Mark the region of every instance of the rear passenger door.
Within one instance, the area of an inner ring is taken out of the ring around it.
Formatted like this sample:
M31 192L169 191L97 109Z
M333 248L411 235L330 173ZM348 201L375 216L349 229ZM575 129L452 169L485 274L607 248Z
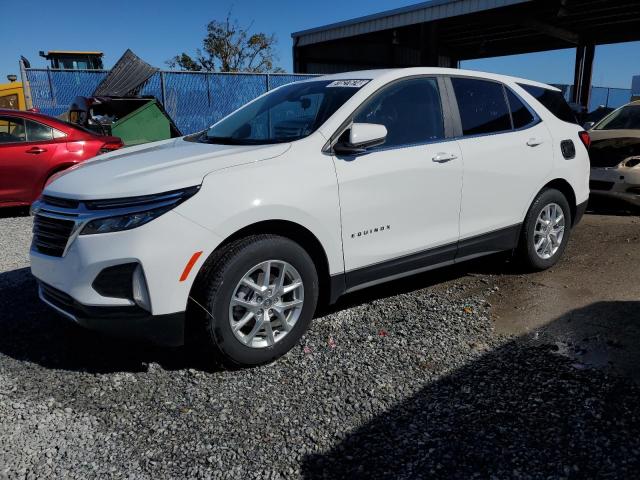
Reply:
M506 86L499 82L466 77L451 77L450 82L459 114L459 143L464 161L464 172L460 222L460 245L458 257L463 257L486 251L497 251L512 248L517 240L517 234L533 196L541 186L553 167L552 141L548 130L529 106Z

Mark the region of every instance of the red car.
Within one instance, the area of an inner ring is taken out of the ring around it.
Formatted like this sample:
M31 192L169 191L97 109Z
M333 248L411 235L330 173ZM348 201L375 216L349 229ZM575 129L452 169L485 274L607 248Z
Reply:
M124 145L119 138L99 135L67 122L43 114L5 109L0 109L0 206L29 206L40 194L48 179L57 172L102 153L120 148Z

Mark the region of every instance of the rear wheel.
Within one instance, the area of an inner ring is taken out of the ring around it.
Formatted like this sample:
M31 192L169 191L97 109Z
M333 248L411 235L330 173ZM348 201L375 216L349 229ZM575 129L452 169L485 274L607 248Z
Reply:
M560 191L553 189L546 189L539 194L531 205L524 222L519 245L519 255L524 264L528 267L535 270L543 270L551 267L560 259L568 241L572 224L571 211L567 199Z
M196 299L207 312L203 321L205 341L211 352L226 364L234 366L252 366L271 362L284 354L294 346L307 329L315 311L319 291L317 274L313 261L302 247L287 238L273 235L256 235L234 242L216 256L198 281Z

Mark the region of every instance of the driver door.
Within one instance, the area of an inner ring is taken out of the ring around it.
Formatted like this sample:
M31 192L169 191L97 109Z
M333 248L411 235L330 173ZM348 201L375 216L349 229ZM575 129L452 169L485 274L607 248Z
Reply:
M462 156L456 140L447 139L439 83L435 77L416 77L395 82L372 95L356 112L352 122L382 124L388 131L384 144L357 155L335 155L334 162L338 178L341 206L343 246L347 286L348 290L386 279L452 262L457 248L462 181Z

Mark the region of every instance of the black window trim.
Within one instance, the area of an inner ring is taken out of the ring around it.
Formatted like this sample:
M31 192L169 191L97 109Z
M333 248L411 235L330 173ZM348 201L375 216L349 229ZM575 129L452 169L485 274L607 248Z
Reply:
M526 130L531 128L542 122L542 120L535 110L518 93L501 81L479 76L459 75L447 75L445 81L447 87L451 110L456 124L456 136L454 137L456 140L498 135ZM458 78L479 80L489 82L496 83L502 86L504 98L508 109L511 125L511 129L493 132L468 135L463 134L461 118L457 100L451 79ZM513 128L513 117L510 104L508 100L507 89L517 97L529 111L533 117L533 121L526 125L517 129Z
M438 74L418 74L399 78L380 86L362 101L340 126L335 131L322 149L323 153L334 155L333 146L337 143L339 139L351 126L354 118L367 103L371 99L376 95L384 90L404 81L423 78L436 80L439 93L442 112L443 116L444 138L429 141L410 143L385 147L384 144L361 153L349 155L355 157L378 152L402 149L451 141L455 139L455 120L451 111L445 83L446 75Z

